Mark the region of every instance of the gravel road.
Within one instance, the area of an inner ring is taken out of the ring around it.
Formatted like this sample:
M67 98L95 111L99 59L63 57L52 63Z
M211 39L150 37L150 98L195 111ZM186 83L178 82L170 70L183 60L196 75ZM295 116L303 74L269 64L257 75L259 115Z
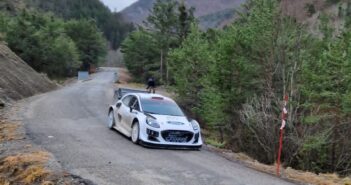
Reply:
M25 106L23 116L27 134L37 144L52 153L66 171L92 181L97 184L105 185L109 184L124 185L243 185L287 185L291 183L277 178L245 167L237 163L229 161L216 154L206 150L196 151L149 149L132 144L129 139L114 131L109 130L106 125L108 103L112 103L114 69L108 68L92 76L92 80L83 82L77 82L55 91L31 98Z

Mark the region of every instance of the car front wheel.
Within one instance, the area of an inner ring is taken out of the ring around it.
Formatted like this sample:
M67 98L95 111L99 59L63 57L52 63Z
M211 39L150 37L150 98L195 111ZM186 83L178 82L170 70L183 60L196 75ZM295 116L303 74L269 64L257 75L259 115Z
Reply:
M131 139L134 144L138 144L139 140L139 123L137 122L135 122L132 127Z
M108 128L113 129L113 128L115 125L115 121L113 111L111 111L113 110L109 111L108 118Z

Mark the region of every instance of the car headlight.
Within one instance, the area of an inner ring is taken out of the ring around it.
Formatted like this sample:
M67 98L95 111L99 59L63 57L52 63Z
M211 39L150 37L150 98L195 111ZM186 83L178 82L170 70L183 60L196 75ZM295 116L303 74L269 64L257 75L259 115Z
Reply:
M157 121L157 120L151 117L146 117L146 123L151 126L155 128L160 128L160 125Z
M199 124L196 120L192 120L191 123L194 131L198 131L200 129Z

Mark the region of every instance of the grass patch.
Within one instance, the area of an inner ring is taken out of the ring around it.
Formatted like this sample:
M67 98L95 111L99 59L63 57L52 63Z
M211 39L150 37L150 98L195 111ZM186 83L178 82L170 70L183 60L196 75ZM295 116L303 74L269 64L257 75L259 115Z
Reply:
M225 147L225 143L224 142L222 143L217 140L213 138L206 138L205 140L206 144L208 144L218 148L224 148Z
M40 151L36 152L24 154L18 154L13 156L9 156L4 158L0 161L0 184L6 185L9 184L21 184L28 185L36 183L48 182L44 180L50 175L50 171L45 168L45 165L49 159L49 153Z
M336 174L316 174L314 173L301 171L292 169L293 168L288 168L284 170L285 175L290 179L293 179L306 183L318 185L351 185L351 180L349 177L345 178L341 178Z
M220 142L219 135L219 133L213 130L206 129L202 129L201 132L203 136L204 142L207 144L217 148L224 149L226 147L226 143L224 142Z
M65 77L55 77L50 79L52 80L52 81L56 83L61 85L65 84L66 81L70 79L71 78Z
M0 143L3 142L8 141L17 140L21 138L19 132L18 134L17 130L19 127L19 125L14 123L4 122L6 121L0 121Z

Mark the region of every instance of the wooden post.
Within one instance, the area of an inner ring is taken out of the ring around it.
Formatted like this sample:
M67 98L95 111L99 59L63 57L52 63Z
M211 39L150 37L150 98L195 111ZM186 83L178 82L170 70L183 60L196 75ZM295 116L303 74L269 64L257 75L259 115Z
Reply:
M282 110L282 124L280 128L280 129L279 146L277 162L277 167L276 172L277 176L280 176L280 170L281 160L281 156L283 145L283 138L284 130L286 122L287 116L287 112L286 108L288 100L288 95L284 96L284 106Z

